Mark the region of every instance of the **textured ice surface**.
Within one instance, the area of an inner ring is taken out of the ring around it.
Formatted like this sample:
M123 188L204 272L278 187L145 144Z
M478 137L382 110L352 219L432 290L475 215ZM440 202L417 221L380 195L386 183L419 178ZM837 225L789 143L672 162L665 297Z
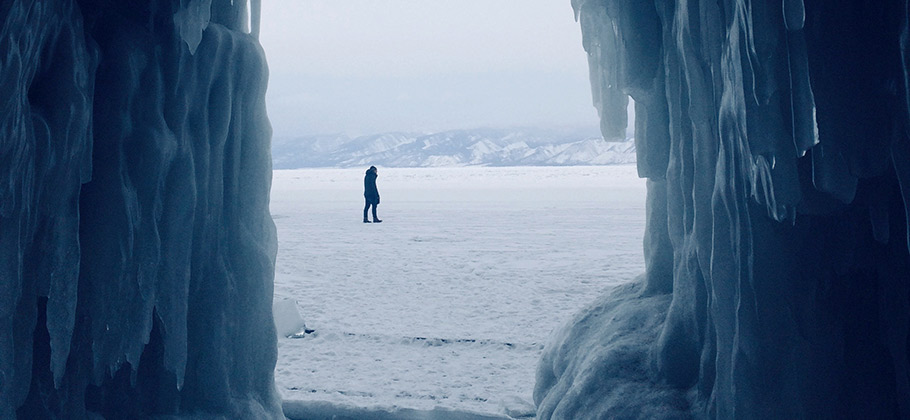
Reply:
M649 178L648 219L645 248L647 271L639 305L663 293L672 297L655 340L652 328L634 328L629 315L606 321L583 318L545 353L535 392L541 418L602 418L638 412L648 417L767 418L910 418L910 261L908 227L910 216L910 122L908 4L905 0L868 2L712 0L646 1L622 0L573 0L590 63L595 105L601 113L605 133L619 131L625 109L620 93L635 99L638 174ZM612 371L601 363L615 359L621 341L651 344L626 349L634 355L633 377L626 371ZM654 395L667 384L677 389L660 402ZM591 371L607 376L593 381L578 373ZM685 395L686 410L677 410L678 395ZM630 387L620 400L616 396L621 384ZM651 411L662 404L674 408L663 413ZM646 375L652 386L640 387Z
M117 418L188 414L257 418L281 416L280 406L272 380L276 349L271 309L276 234L268 212L270 130L263 101L267 75L262 49L246 32L246 1L200 0L120 2L52 0L48 1L10 0L1 4L0 138L0 322L0 417L79 418L94 414Z
M686 417L688 404L683 393L669 386L655 386L650 376L648 366L648 349L659 334L670 299L668 293L641 298L642 281L636 281L615 287L577 315L553 340L559 344L548 348L540 363L537 374L537 390L546 390L546 395L535 395L538 405L538 416L545 418L591 418L590 413L608 412L611 418L637 418Z

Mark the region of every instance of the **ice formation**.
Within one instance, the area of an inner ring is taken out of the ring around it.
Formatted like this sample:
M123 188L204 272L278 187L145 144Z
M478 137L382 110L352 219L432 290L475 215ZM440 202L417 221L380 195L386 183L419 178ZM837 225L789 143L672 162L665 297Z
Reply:
M242 418L282 418L280 402L272 381L277 348L271 309L276 236L268 211L270 129L264 106L267 70L260 44L250 33L246 0L7 0L0 4L0 88L4 94L0 108L0 254L0 418L141 418L155 415Z
M604 136L623 131L626 95L635 99L637 162L640 176L648 178L648 226L645 235L646 272L637 286L611 291L612 303L597 302L557 336L541 360L535 392L539 419L628 417L663 418L910 418L910 235L910 33L907 1L573 0L589 59L595 104L603 119Z

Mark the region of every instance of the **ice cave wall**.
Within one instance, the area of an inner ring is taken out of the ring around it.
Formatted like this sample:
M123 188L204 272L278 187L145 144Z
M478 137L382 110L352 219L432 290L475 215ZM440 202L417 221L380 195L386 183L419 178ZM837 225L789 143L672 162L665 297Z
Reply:
M263 105L268 71L256 36L258 1L217 0L5 0L0 7L0 221L0 418L83 418L98 415L111 418L188 415L240 418L283 418L273 381L276 347L271 308L276 236L267 206L271 177L269 153L270 128Z
M601 113L605 136L623 129L626 94L635 100L639 175L648 178L648 214L645 242L646 273L638 284L614 290L580 314L547 349L541 361L535 393L539 418L603 418L617 415L648 418L910 418L910 236L907 229L910 216L910 41L907 0L759 0L572 0L589 60L595 105Z

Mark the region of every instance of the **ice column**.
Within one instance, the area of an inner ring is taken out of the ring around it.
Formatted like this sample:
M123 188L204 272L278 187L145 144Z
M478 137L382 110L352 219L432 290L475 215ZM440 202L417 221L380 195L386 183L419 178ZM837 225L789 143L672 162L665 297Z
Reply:
M542 358L535 392L540 418L572 418L647 414L654 417L763 418L910 417L910 234L910 108L907 0L843 1L574 0L591 68L595 101L609 128L625 110L619 101L602 99L620 92L635 99L639 175L649 178L645 254L648 270L638 286L612 290L609 303L597 302L557 336ZM663 314L661 323L642 322L655 314Z
M268 71L260 45L248 32L245 0L193 0L114 2L95 0L9 0L0 7L2 55L0 59L0 87L4 92L0 114L0 172L0 361L0 418L82 418L100 415L109 418L142 418L152 416L213 416L231 418L283 418L273 381L276 347L271 308L276 238L267 203L271 176L269 152L270 128L263 103Z

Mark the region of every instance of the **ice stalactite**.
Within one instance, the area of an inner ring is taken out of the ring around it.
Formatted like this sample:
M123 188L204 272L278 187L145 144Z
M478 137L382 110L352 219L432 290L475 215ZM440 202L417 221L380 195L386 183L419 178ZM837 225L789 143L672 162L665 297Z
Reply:
M607 307L599 302L585 313L601 311L598 319L582 314L548 348L541 362L535 394L541 418L595 418L615 415L712 418L910 418L910 231L910 106L907 1L831 1L573 0L591 67L595 104L611 128L626 114L617 92L635 99L639 175L649 178L648 219L645 249L647 272L640 287L613 290L613 299L626 303ZM664 315L660 324L641 323L638 308L649 305ZM603 363L622 363L624 369L605 367Z
M248 32L245 1L189 0L129 2L98 0L11 0L0 6L2 51L0 81L4 94L0 114L2 178L0 213L0 417L82 418L100 415L109 418L136 418L160 415L205 415L235 418L283 417L273 382L276 347L271 308L276 238L268 210L270 129L263 102L268 72L260 45Z
M628 105L628 96L619 89L620 63L604 61L608 53L618 48L618 40L612 26L596 24L605 20L606 11L602 9L592 9L592 13L580 15L576 14L582 25L591 28L583 33L583 42L585 50L589 52L589 65L593 98L595 107L601 120L601 131L605 139L624 139L627 122L627 112L610 112L614 110L624 108Z

